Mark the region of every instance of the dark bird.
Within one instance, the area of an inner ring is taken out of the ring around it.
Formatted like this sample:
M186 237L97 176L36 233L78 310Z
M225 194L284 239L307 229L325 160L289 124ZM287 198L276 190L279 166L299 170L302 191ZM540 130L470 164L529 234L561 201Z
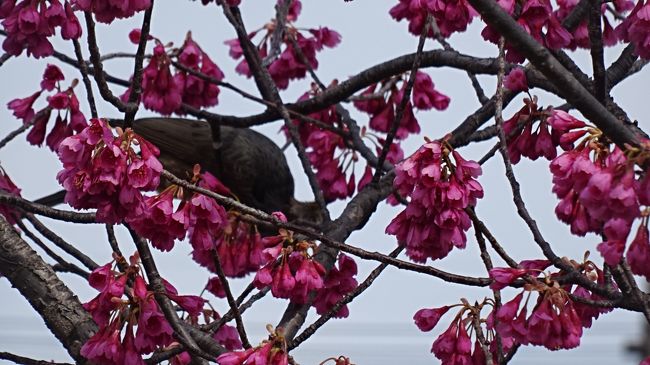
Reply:
M166 169L177 176L183 178L191 174L194 165L199 164L202 168L219 178L236 196L244 204L267 212L282 211L290 221L318 225L322 220L318 205L313 202L299 202L294 197L294 181L282 150L267 137L251 129L222 126L220 130L220 141L213 143L211 127L208 122L177 118L145 118L136 120L133 124L133 130L161 149L159 159ZM48 205L55 205L63 202L64 191L40 199L35 202ZM110 124L114 127L121 126L123 121L111 120Z

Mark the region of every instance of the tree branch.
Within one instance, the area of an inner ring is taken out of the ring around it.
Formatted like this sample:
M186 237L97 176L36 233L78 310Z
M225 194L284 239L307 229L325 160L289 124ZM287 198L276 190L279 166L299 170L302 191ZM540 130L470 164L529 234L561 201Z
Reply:
M85 311L76 295L60 280L50 266L20 238L14 228L0 215L0 274L7 278L10 282L41 316L50 330L66 349L68 353L77 363L85 364L86 360L79 353L82 346L89 337L97 331L97 326L90 315Z

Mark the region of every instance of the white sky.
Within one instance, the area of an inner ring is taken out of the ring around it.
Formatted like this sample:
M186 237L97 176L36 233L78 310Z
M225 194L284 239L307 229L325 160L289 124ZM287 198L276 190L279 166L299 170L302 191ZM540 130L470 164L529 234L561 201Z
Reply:
M437 279L390 268L376 281L374 286L350 305L351 318L321 328L323 339L349 335L356 328L367 328L369 322L389 331L382 335L394 339L384 344L373 339L376 333L361 331L357 341L342 350L317 337L304 344L294 355L299 363L316 363L329 355L348 354L356 364L391 363L401 353L413 363L437 363L436 359L428 352L436 334L419 332L412 322L412 316L418 309L456 303L461 296L473 301L482 299L488 292L444 283ZM326 84L334 78L341 80L375 64L415 50L418 39L407 32L406 24L393 21L387 13L397 0L358 0L348 3L338 0L303 0L303 11L297 25L303 27L328 26L342 34L342 42L337 48L324 50L318 57L320 64L317 73ZM156 1L151 33L165 41L181 45L187 30L192 30L194 38L226 74L226 80L255 94L254 82L235 74L233 62L223 41L236 36L216 6L203 7L198 1ZM516 259L542 258L523 222L516 215L499 157L486 164L481 180L487 196L478 203L478 212L496 236ZM601 261L594 247L600 241L594 236L578 239L569 235L568 228L554 217L553 210L557 201L550 193L551 179L546 161L531 162L526 160L515 167L531 212L558 253L579 259L587 249L596 261ZM37 198L60 189L54 177L62 166L47 148L40 149L25 144L24 134L0 151L0 162L28 198ZM449 108L446 112L416 113L424 135L436 138L447 133L479 106L465 72L448 69L427 69L438 89L452 98ZM16 329L16 318L20 318L20 326L42 326L42 322L23 298L4 280L0 279L0 295L3 299L2 307L12 309L0 315L0 351L11 351L46 359L69 360L51 335L36 339L28 345L9 340ZM29 95L37 90L45 64L56 59L35 60L23 58L9 60L0 70L0 136L21 125L4 106L10 99ZM183 293L198 293L208 279L207 272L192 262L188 243L178 243L172 253L155 253L161 273ZM77 226L52 222L50 227L102 264L111 259L102 226ZM347 242L372 251L388 252L396 246L395 237L383 235L385 227L397 211L381 203L379 212L373 216L364 230L353 234ZM641 101L648 94L640 92L649 80L648 71L644 71L615 89L613 96L629 113L630 119L639 119L642 127L648 127ZM133 19L116 21L109 26L99 25L99 39L102 53L136 50L126 35L142 21L140 15ZM468 247L465 251L454 250L449 257L432 265L460 274L486 276L470 231ZM281 300L267 298L244 315L252 334L251 343L262 339L264 323L277 324L286 303ZM476 56L496 56L496 48L480 38L481 23L476 20L466 33L453 35L450 41L459 51ZM274 1L243 0L242 11L249 31L261 26L273 16ZM248 115L264 109L226 90L222 90L219 104L213 111L226 114ZM585 349L551 353L521 350L517 360L533 361L541 355L559 363L589 354ZM620 311L608 315L582 337L588 343L591 331L604 333L612 324L636 320L636 314ZM294 151L286 152L297 180L297 197L307 201L311 195ZM618 331L607 331L614 340L604 345L609 352L619 352L622 344L636 329L617 325ZM63 273L62 277L77 292L82 301L90 299L96 292L75 276ZM105 63L105 68L109 73L126 78L132 73L131 61L116 60ZM309 80L293 83L282 95L286 102L294 101L308 89ZM461 150L462 156L477 159L492 146L492 142ZM281 124L277 122L259 128L281 145L285 138L276 133ZM119 114L106 102L99 102L100 116L115 117ZM414 136L403 147L408 155L422 143L422 136ZM119 240L125 253L135 250L127 235L120 230ZM357 260L360 267L359 282L376 264ZM59 41L54 43L57 50L73 56L72 44ZM480 77L489 96L494 92L494 82L491 77ZM590 73L590 62L585 52L579 52L579 64ZM407 324L403 333L393 333L388 329L391 323ZM84 111L88 112L81 83L76 89ZM62 66L68 82L79 73L68 67ZM344 205L338 203L331 206L334 218ZM610 62L618 53L608 49L605 53ZM235 285L237 293L248 281L238 280ZM361 123L367 122L367 116L353 112ZM212 300L224 312L228 304ZM542 98L545 103L557 103L557 98ZM442 319L438 331L446 328L448 320ZM427 41L426 49L438 48L432 41ZM519 109L522 100L518 99L511 104ZM121 94L124 88L114 87L114 93ZM513 114L511 108L506 110L505 116ZM148 115L148 111L140 111L138 116ZM375 359L381 354L383 361Z

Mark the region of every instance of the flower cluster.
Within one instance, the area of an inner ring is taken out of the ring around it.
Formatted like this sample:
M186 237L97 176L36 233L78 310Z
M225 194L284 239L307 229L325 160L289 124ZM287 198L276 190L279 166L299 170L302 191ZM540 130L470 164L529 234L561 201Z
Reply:
M579 346L583 328L589 328L594 320L601 314L611 311L611 308L601 308L575 302L568 295L571 290L571 286L561 286L552 278L563 275L561 271L539 279L532 273L539 270L528 270L527 284L523 291L490 315L488 325L499 333L505 343L514 344L542 346L552 350L573 348ZM585 262L580 265L574 262L574 267L597 284L605 284L605 277L602 271L585 257ZM582 287L576 286L571 294L590 300L602 300L599 296L590 292ZM533 293L537 293L538 297L529 316L527 303ZM503 272L510 271L516 272L520 269L499 269ZM522 305L522 300L527 292L529 293ZM608 283L615 288L615 283ZM489 276L494 277L492 271Z
M4 170L0 166L0 190L11 195L21 196L21 189L17 187ZM16 224L16 211L8 206L0 203L0 214L11 224Z
M167 115L174 113L179 114L184 114L182 107L183 103L195 108L208 107L218 105L218 97L220 90L215 82L220 82L224 77L223 72L210 58L191 37L189 32L181 49L171 49L168 53L164 45L157 38L151 37L156 43L149 64L143 69L142 90L142 103L148 109ZM174 75L171 70L172 57L177 58L179 64L183 66L185 70L179 68ZM140 31L136 29L129 34L131 39L135 44L139 41ZM120 97L124 102L128 101L131 91L131 87ZM199 77L196 73L200 74L204 77Z
M64 75L57 66L48 64L44 72L40 90L28 97L15 99L8 103L8 107L16 117L22 119L24 124L32 124L32 128L27 135L27 140L30 144L41 146L44 141L52 151L56 151L61 141L75 133L81 132L88 124L80 108L79 102L74 92L78 80L73 80L71 86L65 90L61 88L60 81L64 80ZM45 91L55 91L55 93L47 97L48 108L44 108L35 113L33 106L36 101ZM51 110L57 110L57 116L54 125L46 138L47 124L51 115Z
M573 149L564 153L553 160L550 167L553 178L553 191L560 200L555 210L557 217L562 221L570 225L572 233L581 236L591 232L604 236L604 241L597 246L608 265L615 265L622 259L625 248L625 243L635 219L641 216L647 216L647 209L641 210L641 206L650 205L649 180L647 171L635 171L635 165L643 166L648 159L647 143L639 148L630 148L624 152L619 147L612 144L598 129L589 128L574 134L586 137ZM649 259L646 234L647 220L643 220L627 258L634 263L636 273L648 273L642 264Z
M616 28L617 35L623 40L627 42L631 42L635 47L636 54L645 59L650 59L650 14L650 2L643 0L639 0L635 7L625 20ZM631 1L627 2L631 4Z
M548 0L527 0L520 2L509 0L500 0L496 2L510 15L516 15L516 20L523 30L549 49L558 49L562 48L574 50L578 47L589 48L590 44L587 20L582 20L571 32L562 24L580 1L574 0L560 0L555 3ZM389 13L396 21L407 20L409 33L420 35L425 26L428 13L433 16L443 37L448 37L455 32L463 32L477 14L467 1L429 0L399 0L399 3L390 9ZM609 8L605 3L601 7L602 30L603 46L613 46L621 39L635 44L637 54L645 58L650 57L650 44L647 40L650 27L650 20L645 14L650 3L644 0L639 0L635 8L632 0L615 0ZM526 58L507 42L506 47L506 61L520 63ZM488 25L482 31L483 38L497 45L501 34ZM610 11L615 20L634 7L632 11L624 21L615 30L606 14ZM427 37L435 37L434 31L430 30Z
M486 364L486 356L478 337L474 340L474 346L472 346L472 340L469 333L474 331L468 332L468 327L472 328L475 318L480 312L480 308L475 309L464 302L463 307L452 321L450 325L433 343L431 351L436 357L441 360L442 365L470 364L475 365ZM437 324L443 315L456 306L444 306L437 308L424 308L415 313L413 318L417 327L422 331L427 332L432 330ZM495 340L491 345L489 349L493 355L496 351L496 346L494 346ZM463 317L466 312L467 317Z
M465 233L471 225L470 219L464 209L471 206L475 206L478 199L483 197L483 188L476 179L481 173L481 168L476 162L465 160L445 142L429 141L419 148L414 154L397 165L394 185L401 196L411 198L406 208L394 218L386 229L386 233L397 236L399 244L405 246L407 255L416 262L425 262L427 258L436 259L444 258L455 247L464 248L466 243Z
M151 7L151 0L77 0L71 0L73 4L77 6L78 9L94 13L98 22L107 23L111 23L116 19L127 18L131 17L136 13L147 9Z
M603 30L602 29L603 46L613 46L622 38L619 32L614 30L606 14L607 12L611 12L615 19L619 16L616 14L623 14L633 8L634 4L632 0L615 0L611 2L613 10L605 6L601 6ZM588 22L585 18L572 32L572 38L567 48L571 49L582 48L589 48L590 44L588 26ZM562 0L557 2L559 8L552 13L559 21L564 21L574 9L579 1L571 0Z
M58 181L66 190L65 202L78 209L97 208L97 221L108 223L117 223L124 220L128 222L140 218L147 210L140 190L146 191L155 189L159 183L162 166L156 157L159 153L156 147L129 129L115 137L103 119L92 119L90 125L77 134L66 138L59 145L58 154L64 169L57 174ZM135 145L139 147L139 155L134 149Z
M495 315L497 332L508 342L515 342L524 345L529 345L543 346L551 350L575 348L579 345L583 330L582 322L573 305L573 301L569 298L567 293L562 288L548 287L540 292L536 304L528 317L526 303L519 310L524 293L521 293L498 309Z
M270 333L268 340L263 341L260 345L242 351L228 352L221 355L215 361L221 365L288 365L289 358L286 341L282 329L275 330L268 324L267 329Z
M302 304L306 303L308 295L311 291L322 289L324 284L323 277L326 272L322 265L315 260L309 252L315 250L314 244L306 241L295 242L292 232L281 229L278 235L265 238L269 245L262 253L266 264L258 270L253 283L259 289L270 286L272 295L277 298L286 298L295 303Z
M160 309L153 292L142 275L137 254L131 257L128 266L124 258L117 258L127 267L123 273L113 270L113 263L109 263L94 270L89 277L89 284L101 293L83 305L99 326L99 331L82 346L80 354L91 361L100 364L144 364L141 356L157 349L166 347L174 343L172 328ZM172 285L163 279L166 296L184 310L192 320L196 321L203 312L205 300L196 296L180 295Z
M317 248L313 242L295 240L291 231L280 229L278 235L263 238L266 247L262 252L263 266L257 271L253 284L259 289L270 286L272 295L277 298L285 298L294 303L301 304L306 303L310 292L317 292L312 304L316 308L318 314L327 313L345 295L357 287L358 283L354 277L357 273L357 266L353 259L341 253L338 259L338 267L332 267L329 272L313 257ZM208 283L208 289L217 296L221 296L223 292L220 280L214 279ZM344 318L348 316L349 312L347 306L343 306L336 312L335 317Z
M292 120L298 129L301 143L306 147L308 159L316 171L316 177L325 199L328 202L353 196L356 188L360 189L370 181L371 175L370 167L366 166L366 174L357 182L355 175L355 168L358 157L356 151L347 146L342 135L348 131L347 126L342 122L335 105L307 115L310 119L317 120L328 127L324 127L300 120ZM320 89L312 83L311 90L300 97L297 101L304 101L321 93ZM397 151L389 155L389 160L397 153L402 153L397 144L391 151ZM336 79L331 85L337 84Z
M379 84L371 84L361 95L361 99L354 102L356 108L370 115L369 128L379 132L388 133L394 121L397 107L403 99L406 86L407 75L403 75ZM433 108L437 110L444 110L448 107L450 100L447 96L437 91L429 75L417 70L411 97L405 107L395 138L404 139L410 134L416 134L420 132L420 127L413 111L414 107L419 110L429 110ZM401 82L401 87L396 86Z
M184 193L183 189L176 185L170 185L159 194L144 199L145 210L138 216L128 220L132 228L143 237L149 239L153 246L163 251L168 251L172 249L176 240L182 240L187 236L193 249L192 256L195 261L211 271L216 273L215 258L218 255L222 269L227 277L241 277L249 273L257 271L264 262L262 250L269 245L253 225L243 220L240 214L233 210L227 211L213 199L199 193ZM192 180L198 187L224 195L231 195L230 191L215 177L209 173L200 171L200 166L195 165ZM178 198L182 201L174 209L173 198ZM220 285L217 281L211 285ZM221 290L215 287L215 292Z
M503 83L506 88L514 92L518 92L523 91L528 92L529 89L526 75L523 69L518 67L512 69L504 79Z
M557 1L557 10L553 10L553 4L548 0L528 0L523 2L518 13L517 22L521 28L542 44L551 49L575 49L576 47L589 48L590 44L587 25L586 21L581 22L571 34L561 23L571 12L578 2L571 0ZM603 45L612 46L618 42L618 37L606 16L607 6L602 6L603 34ZM506 61L520 63L524 61L525 57L513 47L510 43L506 43ZM483 38L497 45L501 34L490 26L486 26L482 32ZM621 13L631 9L632 2L628 0L613 1L616 12ZM514 14L517 2L510 0L502 0L497 3L509 14Z
M398 4L391 8L389 12L392 18L398 21L405 19L409 22L408 31L415 35L420 35L426 25L426 20L429 13L433 16L440 30L441 35L446 38L455 32L461 32L465 31L468 25L477 14L466 0L455 1L443 0L399 0ZM430 30L427 36L432 37L435 35Z
M195 261L207 268L212 272L216 272L214 261L214 256L218 255L225 275L229 277L241 277L249 273L255 272L265 263L262 252L269 244L266 239L262 238L256 227L247 222L243 221L240 214L234 211L229 211L226 216L226 220L221 233L213 237L211 243L207 246L197 244L195 240L190 240L193 247L192 255Z
M218 104L218 97L220 90L216 84L207 81L189 73L179 69L174 78L176 83L182 86L182 102L191 106L197 108L214 106ZM224 74L220 69L191 37L189 32L178 56L178 62L182 65L190 69L201 73L218 81L223 80Z
M571 286L560 286L554 278L564 275L563 271L540 276L540 272L551 264L546 260L530 260L521 262L517 268L495 268L490 271L490 276L493 280L491 288L498 291L521 277L525 280L524 290L508 302L493 310L484 318L480 317L482 309L486 307L495 307L495 303L491 298L471 306L464 298L461 304L436 308L425 308L418 311L414 316L415 323L421 331L431 331L445 314L455 307L462 307L448 328L433 342L432 353L445 364L486 364L486 356L497 358L499 344L495 339L499 334L502 353L506 353L516 345L528 345L543 346L551 350L568 349L578 347L584 328L588 328L600 314L608 312L612 308L601 308L575 302L570 298ZM586 258L583 264L572 262L576 270L600 285L604 284L605 278L602 271ZM601 300L598 296L581 287L576 287L571 294L591 300ZM472 352L472 341L469 333L482 333L485 343L477 336ZM529 303L534 294L538 296L529 315ZM482 351L483 346L489 351Z
M307 153L311 163L316 170L316 176L328 202L349 197L362 188L371 180L373 172L371 167L367 165L361 178L357 181L355 174L355 165L358 159L356 152L347 146L343 137L333 130L322 128L313 124L294 120L294 124L298 125L301 141L307 148ZM403 96L406 80L403 75L369 87L353 101L356 108L370 115L369 128L377 132L388 133L395 119L395 111ZM395 136L399 141L407 138L409 134L420 132L420 127L413 111L414 107L420 110L438 109L443 110L448 106L449 98L435 90L433 82L427 74L418 71L415 77L412 97L407 103ZM344 133L348 131L337 112L335 105L307 115L311 118L338 129ZM395 142L388 147L387 162L396 163L404 157L399 142ZM377 155L381 154L385 140L364 127L361 132L362 137L367 137L377 146ZM321 92L313 83L311 90L300 97L297 101L303 101L316 96ZM396 87L399 82L402 87Z
M316 171L316 177L323 192L325 200L329 202L339 199L344 199L352 195L355 189L354 166L357 158L355 151L347 148L342 136L331 130L325 129L311 123L303 122L299 120L292 120L298 128L301 143L306 147L308 159ZM321 122L326 125L343 131L347 130L336 111L336 106L331 106L325 109L309 114L308 117ZM311 90L300 97L297 101L304 101L321 93L320 89L312 83ZM353 172L346 181L346 173L349 169Z
M552 161L557 155L557 147L567 150L572 149L575 141L587 132L577 129L587 126L582 122L576 119L564 111L558 110L545 111L538 107L536 98L525 98L523 107L508 120L504 122L503 128L507 138L508 154L512 164L518 163L523 156L536 161L540 156Z
M33 56L37 58L52 56L54 49L48 38L54 35L56 28L60 26L61 36L67 40L80 38L82 32L80 24L72 9L71 4L64 0L64 5L58 0L35 1L29 0L4 0L0 5L0 18L4 29L7 34L2 46L3 50L11 55L18 56L26 49L28 56Z
M323 288L319 290L314 300L313 305L316 309L318 314L322 315L329 312L337 302L341 300L346 295L352 291L358 286L358 282L354 277L357 273L357 266L354 260L350 257L340 252L337 264L339 267L333 267L329 272L324 281ZM347 318L349 314L349 310L345 304L333 315L338 318Z
M288 11L286 22L286 27L282 41L283 48L279 56L268 65L268 72L278 88L287 89L290 80L305 78L308 68L315 70L318 68L317 52L322 51L324 47L333 48L340 44L341 37L337 32L326 27L308 29L308 34L302 33L300 29L293 25L300 13L302 7L300 0L293 0ZM252 40L258 33L265 31L257 47L259 55L264 58L268 56L272 32L276 29L275 19L258 30L251 32L247 37ZM232 39L225 42L230 48L230 56L236 60L243 57L244 52L238 39ZM237 72L248 77L253 76L246 60L242 59L236 68ZM306 59L307 64L303 63L302 55Z

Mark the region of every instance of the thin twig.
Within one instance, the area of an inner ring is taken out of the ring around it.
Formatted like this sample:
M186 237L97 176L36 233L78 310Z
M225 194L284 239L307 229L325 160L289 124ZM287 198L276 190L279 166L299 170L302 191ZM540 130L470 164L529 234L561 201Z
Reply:
M138 236L133 230L129 228L131 235L139 253L142 264L149 280L149 284L154 294L155 299L167 320L173 329L180 343L184 345L191 354L209 360L214 360L212 356L204 352L197 344L182 324L170 300L167 295L165 287L152 256L147 242Z
M475 74L469 71L465 71L475 91L475 93L479 101L482 105L487 103L489 100L486 96L484 91L477 78ZM431 19L431 24L434 36L437 42L442 45L445 50L456 51L446 40L442 35L436 20L434 16Z
M589 13L589 18L588 27L590 43L594 84L593 91L594 95L600 102L604 104L608 96L607 93L608 88L607 83L607 74L605 69L604 60L603 38L601 26L601 19L602 15L601 8L601 0L590 0L591 5Z
M58 247L79 261L89 270L95 270L99 265L88 256L69 243L52 231L39 220L31 213L24 214L28 221L33 225L36 230Z
M473 313L471 314L472 322L472 326L478 342L484 354L485 358L485 365L494 365L494 360L492 354L489 349L488 342L485 336L481 327L479 315ZM499 348L499 358L497 361L498 365L502 359L502 350L503 349ZM496 336L499 336L498 331Z
M87 99L91 113L92 118L98 118L97 110L91 83L89 77L88 64L84 60L84 59L80 43L77 39L72 39L74 49L78 64L78 68L82 76L82 81L83 81L86 92Z
M479 231L483 236L488 239L492 247L499 255L510 267L514 268L518 267L518 263L513 259L509 256L505 250L491 233L483 221L481 221L475 212L473 208L468 208L464 210L468 213L473 223L475 230Z
M12 195L3 191L0 191L0 204L12 205L25 211L44 216L54 219L64 221L76 223L84 223L86 224L97 223L95 213L83 213L59 210L43 205L34 203L30 201L17 196Z
M417 72L420 67L422 54L426 40L426 37L430 27L432 16L431 14L427 14L426 20L420 35L414 60L410 72L408 80L404 88L402 98L397 106L392 123L384 142L380 155L379 155L377 167L372 182L377 183L383 172L383 163L386 159L391 146L398 130L402 122L403 115L410 100Z
M86 271L71 263L67 261L53 251L40 239L19 220L15 221L18 226L25 234L28 237L50 257L58 263L62 267L67 271L78 275L83 278L87 280L90 274Z
M206 325L202 329L214 334L221 326L235 318L235 315L232 309L225 314L219 320ZM270 290L270 286L262 289L253 295L245 302L238 307L239 314L242 314L248 309L256 302L263 298ZM240 296L237 301L244 298Z
M110 224L106 224L105 227L109 244L112 250L113 254L117 257L116 261L119 269L123 272L127 271L128 265L119 247L115 233L114 229L114 225Z
M120 112L132 112L137 109L137 104L133 103L126 104L113 94L108 86L106 77L103 69L103 65L100 59L101 55L98 46L95 31L95 23L90 12L84 12L87 31L87 39L91 62L93 66L94 77L101 95L103 99L107 101L117 108ZM76 61L75 64L80 65Z
M141 33L135 57L134 65L134 69L128 103L136 106L133 109L125 112L124 122L125 128L130 128L132 124L138 109L140 97L142 93L143 63L150 29L152 13L154 5L154 0L151 0L150 7L145 11L141 28Z
M222 287L226 295L227 301L235 318L236 326L240 338L245 349L251 348L251 345L248 339L245 329L243 321L236 302L234 298L227 278L225 274L221 265L220 259L218 254L213 255L216 271L218 278L221 282Z
M34 115L31 120L26 123L22 124L19 128L7 134L0 142L0 149L4 147L8 143L12 140L19 135L23 133L28 129L33 126L36 121L43 117L47 114L51 113L52 108L48 106L42 110L41 110Z
M275 27L271 35L270 42L270 46L268 54L262 61L262 66L267 67L276 60L280 53L280 49L286 30L286 22L289 8L293 0L285 0L277 2L275 7L276 11L276 15L274 25Z
M7 53L3 53L1 57L0 55L0 67L2 67L6 61L13 57L13 56Z

